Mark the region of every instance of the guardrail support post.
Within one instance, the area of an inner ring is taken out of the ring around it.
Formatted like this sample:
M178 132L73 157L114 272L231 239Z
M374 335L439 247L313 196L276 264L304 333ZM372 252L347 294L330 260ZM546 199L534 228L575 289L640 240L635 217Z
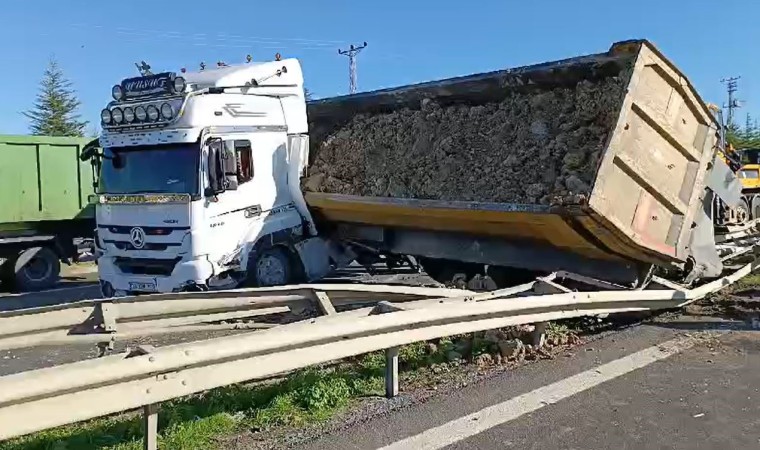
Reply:
M151 404L143 407L144 438L143 447L144 450L158 450L158 404Z
M546 340L546 330L547 322L539 322L534 325L534 329L531 335L532 345L537 348L544 347Z
M385 350L386 357L385 378L386 398L393 398L397 396L399 392L398 367L398 363L399 347L394 347Z
M337 313L332 302L329 297L325 292L321 291L314 291L313 296L321 312L325 315L333 315Z

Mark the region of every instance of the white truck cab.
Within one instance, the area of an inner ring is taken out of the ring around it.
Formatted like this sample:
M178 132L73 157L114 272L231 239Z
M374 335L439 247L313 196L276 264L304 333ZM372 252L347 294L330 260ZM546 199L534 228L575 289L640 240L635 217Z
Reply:
M93 160L100 172L95 196L99 276L104 297L234 287L244 282L262 287L322 278L330 269L328 244L317 237L315 226L302 195L299 182L308 160L308 135L302 71L297 59L218 67L179 75L169 72L126 79L112 88L114 100L101 112L103 132L99 140L102 151L95 151Z

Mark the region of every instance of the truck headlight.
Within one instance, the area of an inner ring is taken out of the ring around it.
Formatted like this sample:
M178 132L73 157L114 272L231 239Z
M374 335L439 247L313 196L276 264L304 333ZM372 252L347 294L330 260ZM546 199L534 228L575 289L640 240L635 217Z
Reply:
M182 77L176 77L174 80L173 84L173 88L175 93L183 93L186 87L186 82L184 78Z
M120 108L116 107L111 111L112 117L114 122L118 124L123 122L124 118L124 116L123 112Z
M155 121L159 119L159 111L157 107L153 105L149 105L147 108L147 115L149 120L151 121Z
M147 114L146 110L144 106L137 106L135 109L135 115L138 121L142 122L146 120L147 116Z
M112 116L110 110L107 109L103 109L100 115L102 123L106 125L110 124L112 121Z
M126 107L123 111L124 117L126 121L126 122L131 123L135 120L135 113L132 107Z
M161 106L161 114L165 119L169 120L173 118L174 116L174 110L171 104L167 103L163 103Z
M112 96L114 100L119 101L123 99L124 97L124 91L121 85L114 85L112 89Z

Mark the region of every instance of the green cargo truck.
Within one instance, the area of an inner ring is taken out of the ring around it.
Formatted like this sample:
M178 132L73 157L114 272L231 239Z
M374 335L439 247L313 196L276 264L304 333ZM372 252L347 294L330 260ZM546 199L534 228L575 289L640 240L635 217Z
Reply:
M4 288L22 292L49 288L57 282L62 261L67 264L77 259L82 242L91 242L95 227L94 208L88 204L88 197L93 191L93 174L90 162L81 162L79 157L84 146L93 139L87 138L0 135L0 281Z

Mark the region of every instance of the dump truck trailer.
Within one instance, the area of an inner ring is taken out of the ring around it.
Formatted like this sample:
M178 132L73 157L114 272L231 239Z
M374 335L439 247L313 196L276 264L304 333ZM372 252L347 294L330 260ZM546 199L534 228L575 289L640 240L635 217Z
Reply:
M68 263L77 259L80 249L92 241L95 226L94 209L88 202L88 196L93 192L93 172L89 164L80 161L79 157L82 149L91 139L60 137L22 136L0 135L0 279L4 288L20 291L38 290L50 287L57 282L60 272L60 261Z
M507 281L538 272L565 270L633 285L644 283L654 266L673 269L692 278L718 276L723 268L714 251L711 205L716 194L728 205L736 205L741 189L729 167L715 156L721 127L685 76L648 41L615 43L607 53L312 102L308 106L311 144L309 174L303 183L306 201L316 217L318 227L336 239L357 243L357 248L417 256L427 271L443 280L460 271L470 276L487 268L495 279Z

